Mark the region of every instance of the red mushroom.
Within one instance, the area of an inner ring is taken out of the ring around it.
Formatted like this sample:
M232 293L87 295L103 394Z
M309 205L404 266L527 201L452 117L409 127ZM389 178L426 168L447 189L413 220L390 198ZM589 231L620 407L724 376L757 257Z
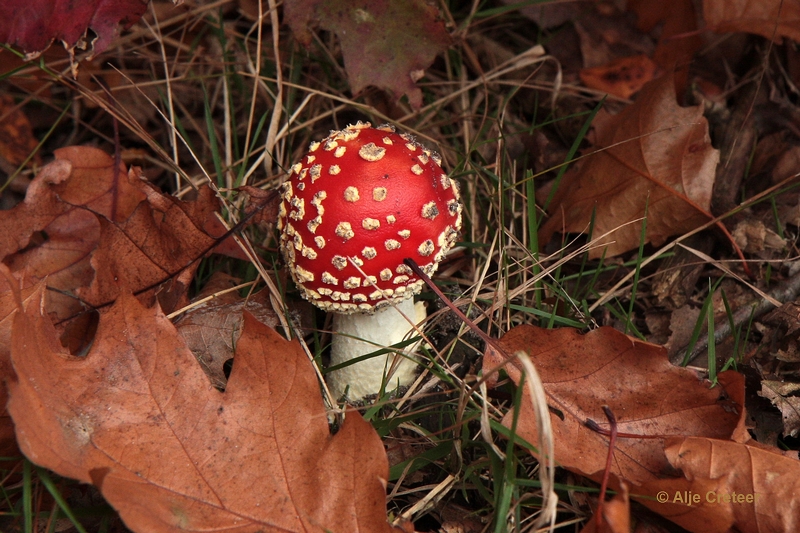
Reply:
M412 296L420 291L424 283L402 261L410 256L428 276L434 274L438 263L454 244L461 225L461 206L456 185L442 170L440 157L405 134L397 134L392 126L371 127L369 123L358 123L333 132L321 142L313 142L304 158L292 167L290 176L284 184L278 224L281 248L294 280L305 298L324 310L335 312L331 364L336 365L400 341L413 328L394 306L403 304L402 313L415 322L424 318L414 306ZM385 382L387 390L410 384L417 366L412 357L407 357L393 366L391 354L353 364L331 373L328 379L329 386L339 398L349 386L348 396L354 400L379 392ZM384 374L391 366L394 371L388 378Z

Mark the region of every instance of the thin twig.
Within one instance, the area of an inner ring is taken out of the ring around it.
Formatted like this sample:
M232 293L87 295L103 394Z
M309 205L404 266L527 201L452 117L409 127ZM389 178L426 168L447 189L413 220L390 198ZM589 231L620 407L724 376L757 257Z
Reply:
M508 358L508 354L497 342L497 340L491 337L481 329L447 298L443 293L422 270L416 262L410 258L404 258L404 264L411 268L415 275L424 281L428 286L440 299L454 313L476 334L487 344Z

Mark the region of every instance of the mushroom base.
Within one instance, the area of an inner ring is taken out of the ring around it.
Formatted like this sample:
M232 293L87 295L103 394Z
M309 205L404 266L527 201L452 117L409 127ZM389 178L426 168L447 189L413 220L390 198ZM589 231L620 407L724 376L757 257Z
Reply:
M426 318L425 304L419 303L415 304L411 297L393 306L371 314L334 315L333 324L334 333L331 352L331 365L337 365L401 342L414 330L411 323L417 324ZM385 381L385 391L391 391L401 386L411 385L415 377L418 365L413 354L417 344L405 348L402 354L395 352L376 356L330 373L327 378L328 385L333 395L338 399L345 395L352 400L359 400L367 396L380 393L382 385Z

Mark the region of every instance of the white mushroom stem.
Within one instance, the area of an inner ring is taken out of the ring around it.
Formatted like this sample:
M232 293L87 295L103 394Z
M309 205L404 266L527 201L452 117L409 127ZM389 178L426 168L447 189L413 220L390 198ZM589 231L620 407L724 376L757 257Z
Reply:
M414 336L412 324L419 324L426 316L425 304L413 302L413 298L409 298L397 304L370 315L361 313L347 315L335 314L333 321L334 336L332 341L331 366L340 364L401 342L405 339ZM337 399L342 397L346 390L348 399L359 400L366 396L379 393L384 382L386 391L391 391L400 386L408 386L413 382L418 366L413 354L417 344L404 347L402 354L398 350L390 353L379 355L345 367L329 374L327 379L330 390Z

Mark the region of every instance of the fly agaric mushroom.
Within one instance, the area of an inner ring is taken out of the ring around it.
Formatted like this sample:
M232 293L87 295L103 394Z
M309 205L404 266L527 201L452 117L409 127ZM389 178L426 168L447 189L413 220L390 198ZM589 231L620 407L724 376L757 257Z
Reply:
M402 260L412 257L430 277L456 240L461 224L461 206L456 185L442 170L440 157L405 134L399 134L389 125L372 128L370 124L359 122L310 145L309 152L291 168L291 174L284 184L279 214L280 246L293 278L305 298L323 310L334 312L331 364L337 365L401 341L425 315L424 306L413 303L413 295L419 292L424 284ZM370 358L331 372L328 378L329 387L337 399L344 395L357 400L380 392L382 383L389 390L412 383L417 365L412 355L408 353L396 358L391 354Z

